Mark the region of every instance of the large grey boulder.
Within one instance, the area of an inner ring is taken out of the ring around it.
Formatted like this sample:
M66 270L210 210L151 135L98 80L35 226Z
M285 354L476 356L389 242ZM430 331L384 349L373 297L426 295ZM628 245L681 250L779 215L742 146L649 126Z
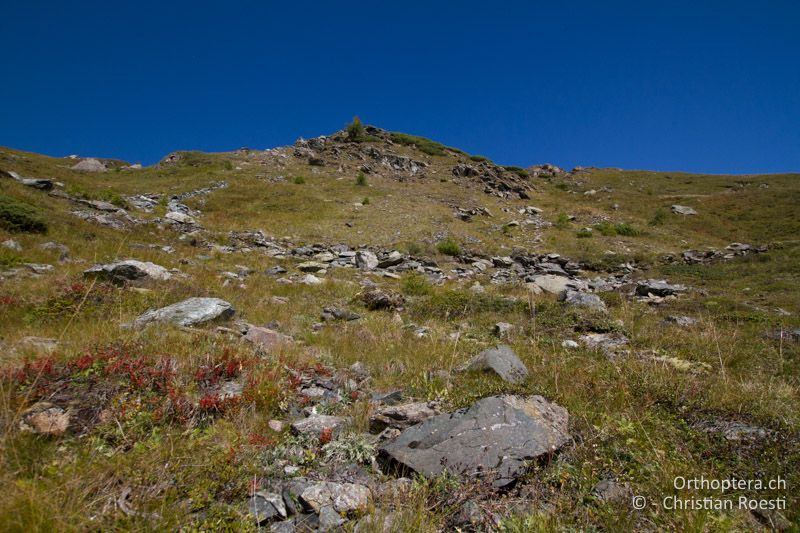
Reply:
M235 310L231 304L218 298L194 297L159 309L147 311L135 320L134 326L141 327L153 322L169 322L179 326L193 326L216 320L229 319L235 314Z
M385 461L428 477L435 477L446 471L460 479L479 478L491 481L496 488L507 486L526 471L528 461L553 453L569 442L571 438L568 432L568 412L564 408L549 402L540 396L522 396L506 395L488 397L480 400L468 408L430 418L403 431L396 440L384 444L379 450L381 458Z
M506 382L517 384L525 380L528 376L528 370L524 364L509 346L505 345L499 346L485 350L477 355L465 366L460 370L465 371L482 371L493 372Z
M165 268L151 262L145 262L134 260L126 260L112 263L96 265L91 268L84 271L84 277L95 277L117 281L131 281L146 278L157 280L169 280L172 276L170 272Z

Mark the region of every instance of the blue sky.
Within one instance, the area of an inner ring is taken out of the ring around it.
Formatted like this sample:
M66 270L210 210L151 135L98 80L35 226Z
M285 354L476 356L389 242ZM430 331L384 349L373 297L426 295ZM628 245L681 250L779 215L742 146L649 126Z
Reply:
M725 173L800 171L800 3L795 1L637 2L475 2L471 1L337 2L53 2L4 0L0 20L1 79L0 90L0 145L55 155L77 153L152 163L174 149L227 150L243 147L268 148L340 129L355 115L376 126L425 136L507 164L528 165L547 161L567 167L583 165Z

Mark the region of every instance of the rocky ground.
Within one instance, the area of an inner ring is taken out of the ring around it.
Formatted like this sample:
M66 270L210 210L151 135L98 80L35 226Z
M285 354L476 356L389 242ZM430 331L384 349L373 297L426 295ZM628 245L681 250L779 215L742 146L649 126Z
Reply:
M209 154L176 151L152 167L91 158L52 158L0 148L0 383L4 495L0 496L0 522L5 530L367 531L716 530L790 529L798 525L798 390L800 189L797 175L729 177L552 166L506 167L423 138L368 127L356 137L344 131L275 149ZM724 497L785 498L785 509L666 511L660 500L675 493L674 478L785 478L786 490L736 492ZM632 506L634 495L646 498L644 510Z

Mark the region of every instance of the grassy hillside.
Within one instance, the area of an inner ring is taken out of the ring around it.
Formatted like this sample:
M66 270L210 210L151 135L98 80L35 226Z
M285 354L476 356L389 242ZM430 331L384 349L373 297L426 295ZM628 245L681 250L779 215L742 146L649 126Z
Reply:
M351 365L360 361L370 376L369 391L403 390L408 398L438 401L447 411L499 392L538 394L568 409L573 443L546 463L536 465L510 493L488 498L481 488L419 478L400 500L376 497L371 506L380 513L395 511L398 531L450 530L465 500L479 501L485 521L471 527L506 531L593 530L745 530L798 526L800 370L797 329L800 325L800 175L721 176L589 168L537 178L426 140L368 129L359 142L348 141L345 133L291 147L209 154L192 152L144 169L124 169L121 161L102 173L72 171L75 161L0 148L0 170L57 182L49 193L0 175L0 197L46 222L46 233L0 225L0 241L16 241L0 248L0 475L6 489L0 497L0 529L11 531L160 530L215 531L258 530L246 507L254 480L275 477L276 454L298 438L267 426L270 419L290 420L297 399L297 372L352 375ZM494 266L482 273L472 266L476 260L519 254L557 253L581 265L581 279L606 277L626 262L633 267L630 281L661 278L690 288L678 297L649 302L622 289L598 293L608 308L607 314L570 306L547 294L533 294L521 279L491 284ZM310 258L235 245L231 232L258 231L288 251L315 244L392 250L436 263L448 280L412 272L386 277L351 268L329 268L318 285L304 285L296 265ZM708 478L786 478L788 508L778 511L668 511L657 502L674 493L673 478L703 475ZM196 296L218 297L232 304L240 321L279 330L296 341L264 355L239 337L236 324L191 328L157 325L142 329L122 327L144 312ZM498 343L492 327L500 321L515 326L507 341L531 372L524 384L512 386L492 376L451 373L483 349ZM123 259L150 261L173 271L172 280L119 284L83 278L87 267ZM70 429L57 437L19 430L22 415L35 401L48 401L72 413ZM572 350L561 343L591 332L624 334L630 341L626 353L611 356L584 346ZM179 200L194 212L196 231L164 223L170 197L221 183L226 187ZM401 312L368 310L360 299L366 279L407 299ZM356 395L320 409L351 417L348 435L366 431L371 403ZM118 229L80 218L74 211L101 212L77 201L103 200L123 208L131 218ZM766 251L694 264L680 260L683 250L721 250L735 242L766 247ZM643 510L599 497L595 486L607 478L652 502ZM206 393L223 378L246 382L243 398L231 405L211 402ZM303 474L322 471L327 465L318 441L298 464ZM526 188L526 200L456 167L484 168L496 181ZM318 324L323 307L350 308L362 318ZM750 427L756 437L729 438L711 427ZM160 195L150 212L136 207L130 196ZM693 326L664 325L664 318L675 315L694 317ZM672 213L675 204L695 208L693 217ZM457 215L459 208L476 211L467 222ZM266 272L277 265L288 271L280 277ZM25 264L53 265L39 274ZM523 212L528 205L541 209L539 216Z

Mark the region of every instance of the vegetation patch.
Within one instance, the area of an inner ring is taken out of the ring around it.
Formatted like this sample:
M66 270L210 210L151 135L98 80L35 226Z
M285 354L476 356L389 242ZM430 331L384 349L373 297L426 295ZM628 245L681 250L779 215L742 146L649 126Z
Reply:
M522 178L528 178L529 174L527 170L521 167L517 166L503 166L504 169L517 175Z
M458 242L452 239L446 239L437 243L437 250L441 253L445 255L454 256L458 256L462 253L461 247Z
M0 227L10 232L46 233L48 229L48 225L40 212L32 206L26 203L4 195L0 195Z
M408 146L414 146L423 153L433 156L443 156L447 155L447 150L452 150L452 149L440 143L423 137L397 132L390 132L390 139L395 143Z

